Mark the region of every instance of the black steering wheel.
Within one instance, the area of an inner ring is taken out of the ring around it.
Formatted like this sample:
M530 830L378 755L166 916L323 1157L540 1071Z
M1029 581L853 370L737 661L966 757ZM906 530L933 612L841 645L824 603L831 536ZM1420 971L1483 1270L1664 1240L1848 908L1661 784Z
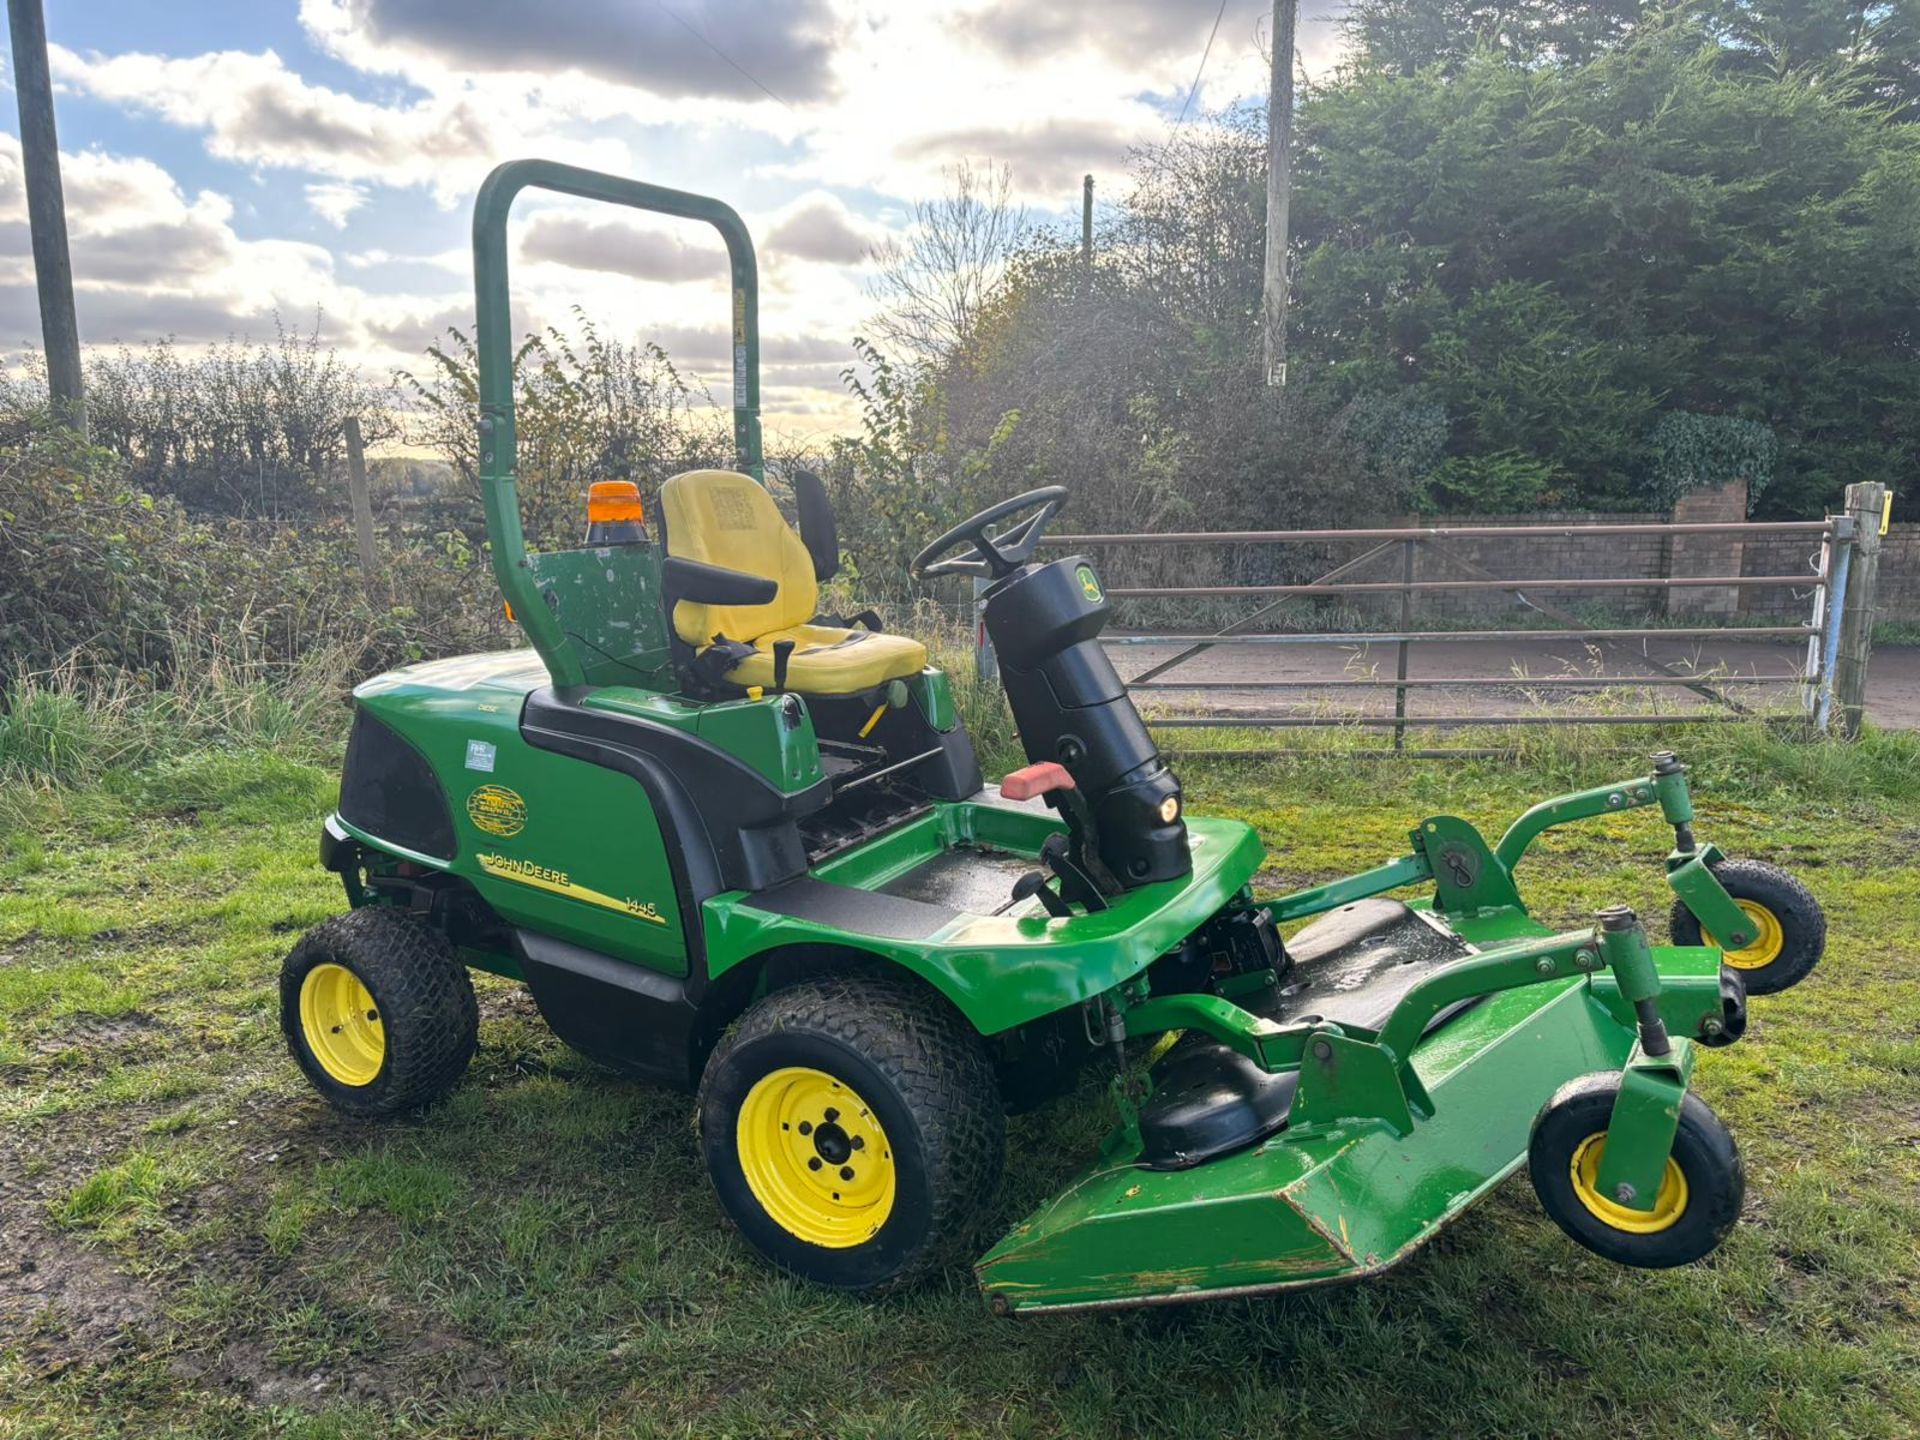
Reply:
M1055 485L1029 491L995 504L942 534L914 557L909 568L914 575L930 579L950 575L987 576L997 580L1011 574L1032 557L1049 521L1063 506L1069 493L1066 487ZM1038 510L1031 518L995 537L987 535L988 527L1030 510ZM965 542L971 543L976 557L940 558Z

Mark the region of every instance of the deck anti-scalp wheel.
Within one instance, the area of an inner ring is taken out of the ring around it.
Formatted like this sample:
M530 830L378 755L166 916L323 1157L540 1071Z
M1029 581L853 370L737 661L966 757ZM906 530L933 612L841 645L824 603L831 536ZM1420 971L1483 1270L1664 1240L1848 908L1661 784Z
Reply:
M998 1181L1004 1146L1004 1119L990 1063L979 1041L942 1002L902 982L864 977L811 981L777 991L755 1005L710 1057L699 1092L699 1122L705 1159L720 1203L748 1240L777 1266L817 1283L871 1293L906 1284L946 1264L971 1237L972 1222Z
M1572 1239L1606 1259L1641 1268L1669 1268L1699 1260L1717 1248L1737 1220L1744 1195L1744 1171L1732 1136L1705 1103L1690 1092L1684 1099L1674 1145L1652 1209L1634 1210L1601 1192L1596 1182L1619 1081L1616 1072L1585 1075L1562 1086L1535 1119L1529 1146L1529 1173L1543 1208Z
M322 1096L342 1110L361 1115L387 1115L419 1107L439 1097L456 1083L474 1054L479 1016L470 978L445 937L408 914L382 907L365 907L321 924L302 938L283 963L280 984L282 1027L296 1062Z
M1755 922L1759 936L1747 946L1722 953L1725 964L1739 972L1749 994L1763 995L1780 992L1800 982L1815 967L1825 949L1826 921L1819 903L1803 884L1779 867L1757 860L1724 860L1712 872L1743 911ZM1682 901L1675 900L1670 917L1670 935L1680 945L1718 945Z

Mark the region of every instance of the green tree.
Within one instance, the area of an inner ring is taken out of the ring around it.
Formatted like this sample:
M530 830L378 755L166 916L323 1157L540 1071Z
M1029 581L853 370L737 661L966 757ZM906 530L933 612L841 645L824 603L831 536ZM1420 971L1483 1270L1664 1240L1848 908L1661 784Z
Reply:
M1451 71L1482 51L1528 65L1548 63L1582 64L1624 40L1649 6L1641 0L1394 0L1351 0L1341 19L1358 67L1406 76L1433 65Z
M1850 83L1866 103L1885 106L1903 120L1914 120L1920 101L1920 0L1744 0L1704 0L1702 11L1710 34L1729 51L1729 59L1755 74L1774 75L1794 71L1815 71Z
M1264 384L1258 328L1264 231L1264 120L1240 113L1184 129L1167 148L1139 156L1134 189L1105 217L1088 266L1074 236L1035 236L977 308L966 335L920 367L905 434L937 464L915 472L914 484L946 504L1061 482L1071 488L1071 527L1107 531L1262 528L1329 524L1397 503L1399 471L1390 463L1370 467L1363 429L1346 423L1340 398L1307 371L1279 398ZM1267 578L1315 563L1312 556L1279 556L1269 547L1225 559L1166 553L1113 556L1117 581L1158 584Z
M1296 350L1315 357L1354 395L1415 387L1448 408L1451 457L1531 461L1551 500L1592 504L1644 503L1650 495L1653 423L1664 409L1730 416L1768 426L1780 440L1778 472L1764 503L1774 513L1818 512L1849 482L1894 474L1914 463L1920 382L1913 337L1920 334L1920 132L1813 71L1758 73L1729 55L1703 20L1660 19L1586 65L1520 65L1482 50L1449 72L1361 70L1307 97L1295 211L1300 247Z

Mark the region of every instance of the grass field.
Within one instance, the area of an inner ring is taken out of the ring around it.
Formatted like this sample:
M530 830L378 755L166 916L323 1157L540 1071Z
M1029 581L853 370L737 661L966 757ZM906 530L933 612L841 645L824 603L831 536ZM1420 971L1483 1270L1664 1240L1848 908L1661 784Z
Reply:
M1564 1240L1517 1177L1396 1272L1361 1286L1166 1311L1016 1323L989 1318L966 1277L875 1304L788 1284L762 1268L724 1227L697 1162L687 1100L621 1080L556 1044L516 988L482 982L482 1052L452 1099L413 1121L374 1127L341 1121L308 1093L282 1048L272 982L296 933L343 907L336 882L313 863L317 828L333 793L330 745L250 731L241 742L164 747L48 781L53 765L17 765L0 787L0 1435L935 1436L1915 1435L1920 1417L1920 748L1883 737L1857 750L1797 750L1756 735L1717 740L1698 769L1704 832L1731 853L1769 857L1795 868L1828 905L1833 935L1825 965L1798 991L1757 1003L1748 1041L1702 1057L1696 1086L1739 1135L1750 1178L1745 1222L1713 1261L1679 1272L1612 1269ZM1492 825L1551 790L1639 766L1531 740L1528 758L1470 768L1188 763L1191 805L1251 820L1273 847L1268 889L1292 888L1400 853L1415 818L1448 810ZM1550 835L1523 877L1537 911L1570 924L1612 900L1664 916L1659 821L1642 813ZM1008 1182L984 1231L1009 1224L1075 1168L1102 1126L1095 1087L1015 1126Z

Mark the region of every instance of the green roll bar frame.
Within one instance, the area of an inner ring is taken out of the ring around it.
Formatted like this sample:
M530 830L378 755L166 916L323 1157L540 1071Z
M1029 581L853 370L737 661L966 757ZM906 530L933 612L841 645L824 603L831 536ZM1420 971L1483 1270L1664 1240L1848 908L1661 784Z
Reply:
M546 160L528 159L502 163L484 180L474 204L473 231L479 406L480 480L495 577L503 594L557 687L585 685L585 671L539 591L527 560L517 485L517 451L514 412L514 348L509 290L507 223L512 204L523 189L536 188L712 224L726 244L731 270L734 433L738 467L764 484L760 402L757 264L750 235L736 211L719 200Z

